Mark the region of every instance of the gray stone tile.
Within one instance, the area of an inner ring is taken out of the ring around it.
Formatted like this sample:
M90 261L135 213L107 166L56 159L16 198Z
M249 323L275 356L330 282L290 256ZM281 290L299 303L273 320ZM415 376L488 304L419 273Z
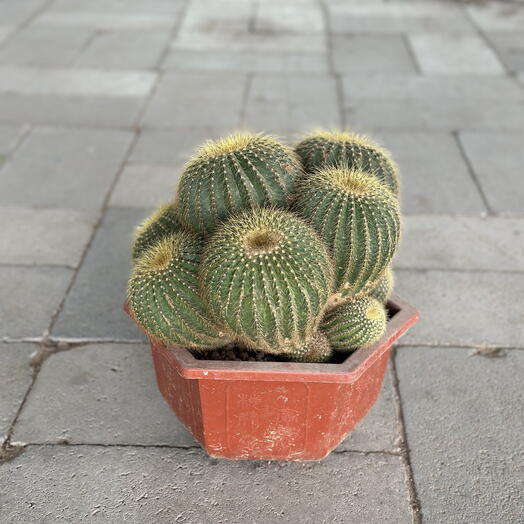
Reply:
M5 94L0 96L0 112L3 121L55 125L60 124L99 127L130 127L134 125L144 101L142 98L132 97L104 97L32 95Z
M341 73L350 72L367 73L376 72L414 73L416 69L405 42L400 36L392 35L350 35L346 36L336 36L332 37L334 68Z
M480 36L472 34L456 34L440 33L438 34L417 34L408 36L411 45L418 63L422 71L427 74L503 74L504 70L494 52Z
M25 344L8 344L2 343L0 346L0 445L1 445L15 417L32 379L32 369L29 365L30 355L37 349L37 345Z
M334 79L324 76L302 75L256 75L253 79L247 102L244 125L252 129L275 133L280 133L286 135L300 133L316 127L332 127L340 125L340 118L336 93L336 85Z
M189 49L182 49L174 48L170 52L163 66L169 70L196 71L223 71L275 73L328 73L328 67L327 55L323 52L309 53L305 50L301 52L287 52L231 51L227 49L221 50L207 50L197 51Z
M17 145L21 138L23 134L27 131L27 127L22 125L16 125L0 124L0 164L4 161L7 154Z
M524 209L523 203L524 199L524 186L522 182L522 167L524 163L524 133L491 133L469 132L460 134L460 139L491 207L497 211L522 213Z
M82 210L100 207L119 167L132 138L132 132L116 130L49 128L36 128L17 150L11 161L7 162L0 172L0 178L3 188L0 198L0 202L6 204L19 204L39 206L52 206Z
M54 209L39 209L20 207L0 207L0 222L2 226L0 230L0 263L31 265L35 264L62 265L75 266L79 263L82 252L90 237L96 219L96 215L74 210Z
M263 3L258 4L254 20L254 31L262 33L273 33L277 34L288 33L294 33L310 35L314 33L323 33L325 26L322 11L320 5L310 4L311 5L279 3Z
M75 280L74 284L54 327L52 332L55 336L71 338L96 338L127 340L135 340L143 338L134 324L122 310L130 267L130 244L133 230L150 211L138 208L115 208L109 210L106 214Z
M415 130L440 130L449 131L462 129L463 130L518 131L524 130L524 105L502 99L488 103L483 99L466 98L462 100L451 99L443 101L435 100L399 100L385 101L352 100L346 103L346 120L354 127L363 131L386 129Z
M180 36L201 34L205 35L225 33L233 33L237 35L248 31L250 19L255 14L255 4L251 2L226 1L216 2L191 2L187 9L179 31Z
M64 296L73 274L72 269L52 267L28 267L0 266L0 287L2 291L2 296L0 300L0 337L19 338L41 336L48 327Z
M197 446L196 441L182 425L165 402L157 388L149 347L137 344L105 344L81 347L54 355L44 363L15 428L14 441L43 443L56 442L65 439L72 443L167 445L184 446Z
M80 96L145 97L150 92L156 79L156 73L148 71L105 71L93 69L60 69L6 66L1 66L0 71L0 94L45 95Z
M493 2L489 2L479 5L473 5L468 7L469 14L480 28L487 31L493 30L498 31L516 31L521 30L524 26L524 6L517 3Z
M19 31L0 49L0 64L10 64L20 66L48 66L65 67L71 65L78 52L91 36L91 31L75 28L61 28L30 25Z
M486 217L442 216L431 216L416 215L404 217L404 232L399 254L395 260L395 266L406 268L512 271L524 271L524 219Z
M334 33L378 33L383 34L392 33L419 32L423 33L441 31L473 31L472 27L460 8L448 3L418 2L399 3L369 2L348 2L329 2L328 6L331 23L331 28Z
M154 68L157 64L164 49L168 45L169 35L169 30L142 30L138 31L122 30L121 31L101 32L97 33L87 48L81 53L76 62L75 66L117 69L143 69Z
M524 338L524 319L520 305L524 287L524 273L443 271L439 270L402 270L396 269L396 292L420 310L422 318L413 329L402 339L402 343L412 344L498 346L522 346Z
M23 1L15 1L3 2L2 9L2 24L7 24L15 26L19 25L26 21L45 5L46 0L25 0Z
M516 72L520 71L524 72L524 27L521 32L491 32L486 35L497 51L499 57L508 70Z
M399 166L401 181L401 196L402 208L405 213L431 214L456 213L465 214L472 213L479 214L487 211L470 174L454 137L450 133L432 132L407 132L401 130L393 132L379 132L374 136L390 150Z
M349 435L338 447L337 451L357 450L358 451L379 451L398 452L400 438L399 425L394 397L391 374L391 370L387 368L381 393L379 398L364 419Z
M212 139L216 139L233 131L231 128L220 128L203 126L201 127L183 127L170 130L163 130L147 128L142 130L130 156L130 162L141 164L172 164L174 169L178 172L182 169L184 164L195 151L198 146L207 140Z
M162 79L144 115L143 124L147 126L160 127L183 127L212 125L217 126L238 126L246 79L245 75L237 74L194 72L196 73L172 74L166 74Z
M50 521L64 520L77 521L96 519L116 523L126 522L139 524L145 522L168 523L185 520L192 523L217 522L264 522L270 524L284 522L325 523L407 522L411 521L411 511L407 497L403 469L397 456L373 454L368 455L348 453L334 454L319 463L286 463L210 460L200 450L105 448L101 447L31 446L22 455L0 467L0 482L10 487L2 497L5 524L20 522L42 515Z
M55 12L55 11L62 12L93 13L144 14L145 11L150 14L167 15L177 15L183 8L186 1L160 0L147 0L147 10L143 0L54 0L52 4L49 6L48 11Z
M496 522L519 522L522 518L523 440L524 424L519 409L524 403L524 399L521 379L524 373L524 351L509 351L504 358L489 359L471 355L469 350L453 348L404 348L399 350L397 366L413 474L425 522L474 522L490 524Z
M5 41L15 32L16 28L15 26L5 25L0 25L0 44L1 44Z
M172 166L148 165L127 165L124 169L112 194L110 202L110 206L133 207L139 207L146 208L155 207L172 199L181 172Z

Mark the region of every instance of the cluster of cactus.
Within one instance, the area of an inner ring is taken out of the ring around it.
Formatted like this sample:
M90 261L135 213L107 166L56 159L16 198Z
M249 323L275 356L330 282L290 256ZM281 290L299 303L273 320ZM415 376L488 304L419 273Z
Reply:
M387 318L385 306L392 287L391 260L398 244L400 231L397 169L389 154L368 139L349 133L321 131L307 136L292 149L272 137L259 134L241 133L203 144L185 166L173 201L161 207L136 230L132 251L133 267L128 286L128 304L131 315L149 336L164 343L181 345L200 353L227 345L233 345L277 355L279 359L302 362L329 362L334 352L347 352L376 343L384 334Z

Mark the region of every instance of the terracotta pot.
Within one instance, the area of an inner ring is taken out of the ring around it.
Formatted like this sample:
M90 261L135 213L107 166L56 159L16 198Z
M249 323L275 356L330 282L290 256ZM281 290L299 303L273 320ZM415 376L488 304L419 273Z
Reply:
M378 397L383 380L391 345L419 319L417 311L397 296L388 302L390 317L385 335L376 345L355 351L344 362L336 364L313 364L278 362L249 362L198 360L185 348L177 346L169 347L150 339L158 386L162 395L184 425L211 456L231 459L320 460L329 454L365 416Z

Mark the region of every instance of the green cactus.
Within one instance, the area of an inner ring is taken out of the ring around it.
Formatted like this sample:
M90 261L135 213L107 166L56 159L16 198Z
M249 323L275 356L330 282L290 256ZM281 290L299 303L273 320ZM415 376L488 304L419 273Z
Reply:
M286 355L290 361L308 363L322 363L329 362L333 355L333 350L325 334L320 331L318 331L304 348L293 353Z
M295 353L308 343L318 327L332 283L332 268L326 248L311 228L291 213L274 209L260 209L242 213L225 224L209 239L202 262L199 275L209 307L216 318L246 345L272 353Z
M147 218L135 229L132 250L132 258L135 262L145 250L163 238L181 229L180 223L177 217L175 206L171 203L160 206L152 215Z
M394 283L394 276L391 267L388 267L378 281L370 290L369 295L376 299L381 303L385 304L389 298L392 292Z
M297 212L315 228L330 250L334 260L335 276L335 290L342 297L352 297L366 293L370 286L379 278L390 262L398 244L400 232L400 221L398 200L384 184L367 174L342 168L327 168L318 171L303 180L300 185L295 205Z
M342 167L371 174L388 185L394 194L398 194L398 171L395 163L388 152L367 138L359 135L343 132L318 131L311 134L298 143L295 149L307 173L312 173L319 169L327 167Z
M344 352L374 344L383 336L386 328L386 313L382 304L372 297L361 297L341 306L327 314L321 325L321 329L325 334L331 345L337 351Z
M220 223L238 211L266 206L287 207L296 180L302 169L294 151L271 137L258 134L243 133L229 136L216 142L210 141L203 145L192 160L187 164L178 186L178 204L180 221L187 229L203 235L213 232Z
M210 319L210 315L198 292L197 272L202 250L202 242L196 235L184 232L176 232L163 238L143 252L136 262L131 274L128 286L128 303L131 314L140 326L155 339L165 343L177 344L196 349L218 347L232 341Z

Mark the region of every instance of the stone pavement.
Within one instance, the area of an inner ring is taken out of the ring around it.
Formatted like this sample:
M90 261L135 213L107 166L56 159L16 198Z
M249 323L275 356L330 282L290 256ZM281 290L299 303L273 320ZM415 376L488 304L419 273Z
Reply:
M524 521L524 315L524 3L402 0L1 0L0 5L0 421L0 523L106 522L353 523L514 523ZM316 126L338 126L373 135L391 149L402 169L405 228L402 249L396 260L398 292L421 309L422 320L397 346L380 399L368 418L322 463L236 463L208 459L171 413L157 392L147 345L120 309L127 276L130 233L136 223L171 193L185 158L200 141L239 127L276 133L291 139Z

